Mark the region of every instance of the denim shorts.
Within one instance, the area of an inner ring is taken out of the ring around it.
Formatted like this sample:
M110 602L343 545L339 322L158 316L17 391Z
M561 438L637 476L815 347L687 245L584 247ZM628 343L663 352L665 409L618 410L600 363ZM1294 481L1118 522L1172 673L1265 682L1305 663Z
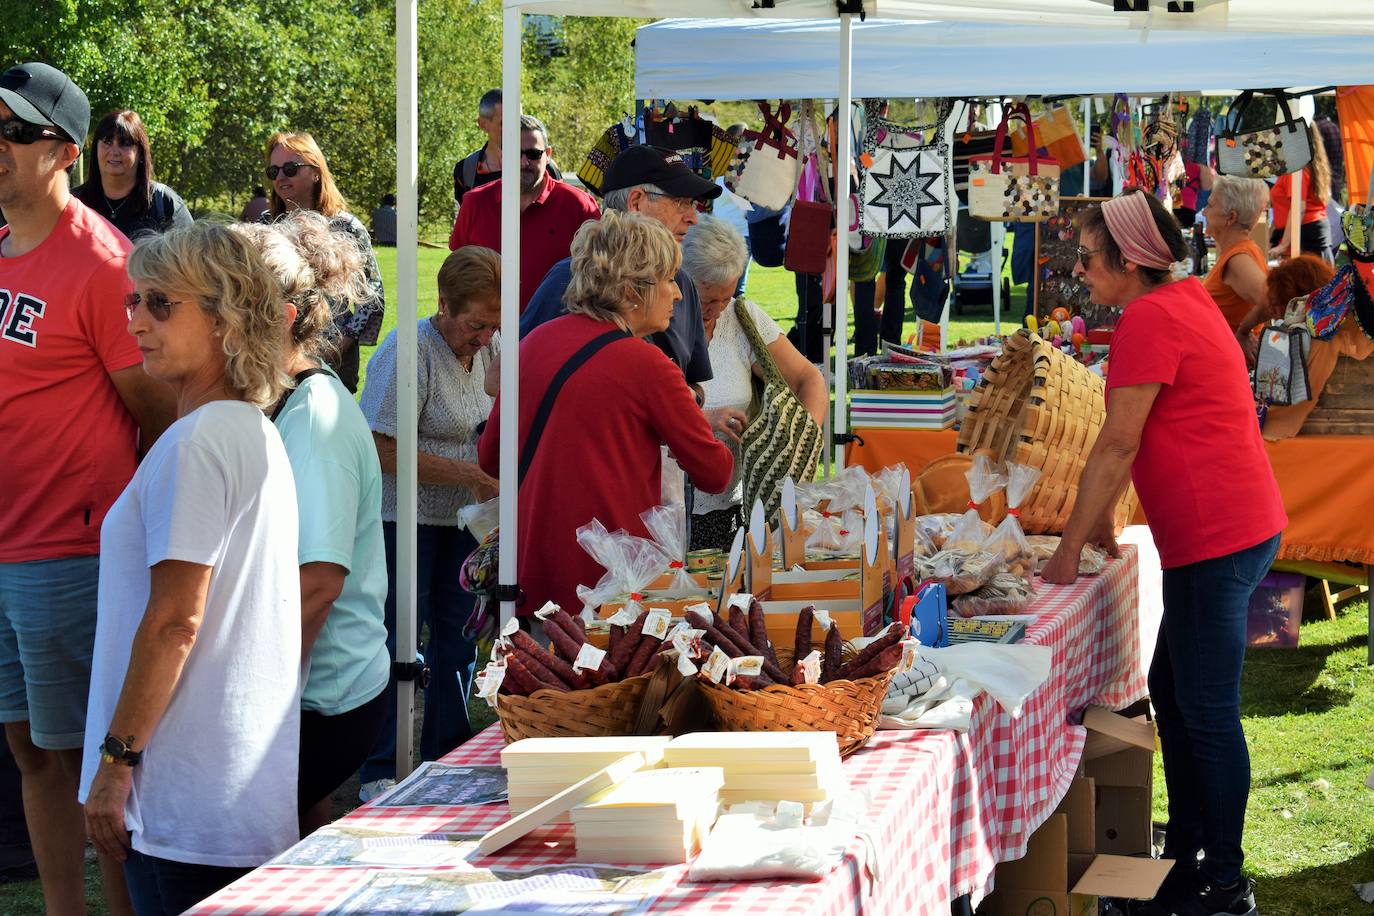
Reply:
M50 750L79 749L83 743L94 637L96 629L99 556L87 556L0 564L0 723L29 721L33 745Z

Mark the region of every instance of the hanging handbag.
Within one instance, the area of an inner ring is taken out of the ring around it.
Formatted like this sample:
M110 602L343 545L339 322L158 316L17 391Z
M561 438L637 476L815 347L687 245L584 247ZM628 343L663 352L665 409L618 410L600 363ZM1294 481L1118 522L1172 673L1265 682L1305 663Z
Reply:
M1341 227L1352 255L1367 258L1374 257L1374 168L1371 168L1370 178L1367 184L1367 201L1363 203L1354 203L1341 215Z
M1252 379L1253 390L1257 402L1286 407L1310 399L1307 363L1311 337L1305 325L1289 326L1276 324L1262 328Z
M1351 310L1357 286L1361 283L1352 264L1346 264L1341 267L1330 281L1307 297L1307 312L1306 325L1312 337L1322 340L1328 340L1335 335Z
M976 108L972 104L965 102L968 114L967 128L961 133L955 135L951 150L951 168L955 194L960 203L967 205L968 201L970 163L972 158L991 155L999 150L996 144L997 133L996 129L988 130L974 130ZM1004 137L1001 150L1004 154L1012 150L1010 137Z
M735 157L726 177L727 188L751 203L766 209L781 210L793 196L801 169L796 136L786 125L791 113L790 103L782 102L775 116L768 102L759 102L758 107L765 123L759 131L745 130L739 143Z
M1245 91L1233 101L1227 115L1225 128L1216 138L1217 171L1221 174L1257 178L1273 178L1301 170L1312 161L1312 152L1307 122L1302 117L1294 118L1288 105L1288 96L1281 90L1263 90L1265 94L1274 95L1282 119L1269 127L1243 132L1237 130L1244 112L1255 95L1253 91Z
M1082 165L1088 158L1077 130L1072 113L1065 106L1054 106L1036 117L1033 122L1039 147L1059 163L1061 172ZM1027 136L1025 130L1019 128L1011 134L1013 154L1024 157L1027 153Z
M763 371L763 380L753 375L754 392L749 411L749 420L741 436L740 457L742 464L743 506L751 507L757 499L763 502L766 519L774 516L782 499L777 485L787 476L797 481L813 480L823 445L822 429L787 384L756 327L747 302L741 297L734 304L738 321L748 337L757 362Z
M995 147L1000 148L1009 128L1010 121L1019 117L1028 127L1028 155L1024 157L1007 157L997 152L987 157L975 157L971 160L969 213L976 218L995 221L1036 222L1051 218L1059 212L1059 167L1057 161L1040 157L1036 148L1036 136L1026 105L1019 103L1008 107L999 126Z
M917 317L928 323L937 324L942 318L949 293L951 281L949 270L950 263L945 246L935 245L928 241L912 242L922 247L909 263L904 256L903 264L911 275L909 297Z
M598 139L576 171L577 177L590 192L600 196L606 170L618 154L634 144L635 131L633 122L628 118L624 121L608 127Z
M944 236L949 232L951 221L947 175L950 157L948 144L939 135L939 122L934 128L905 127L877 117L870 119L864 145L863 161L866 167L860 185L860 229L868 235L903 238ZM919 132L932 129L938 138L932 143L922 142Z
M816 126L808 103L803 103L801 122L803 137L801 148L811 147L801 178L788 222L788 234L783 267L794 272L808 274L821 274L825 272L829 257L833 251L834 206L829 202L820 144L815 133ZM810 138L806 136L809 128L811 132Z

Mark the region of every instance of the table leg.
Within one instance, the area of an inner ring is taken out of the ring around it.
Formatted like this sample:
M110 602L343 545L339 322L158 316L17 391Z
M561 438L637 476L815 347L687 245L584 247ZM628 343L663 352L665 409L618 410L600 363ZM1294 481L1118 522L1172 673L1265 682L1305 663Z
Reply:
M1367 642L1367 661L1368 665L1374 665L1374 609L1367 604L1368 635ZM1366 580L1370 590L1367 594L1370 602L1374 602L1374 566L1366 565Z

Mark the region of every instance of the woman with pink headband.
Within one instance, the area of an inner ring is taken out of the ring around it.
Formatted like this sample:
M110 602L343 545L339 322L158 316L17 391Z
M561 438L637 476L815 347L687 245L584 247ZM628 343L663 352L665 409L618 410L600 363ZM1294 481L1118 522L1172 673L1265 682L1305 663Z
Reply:
M1135 190L1086 213L1082 226L1076 274L1098 304L1124 307L1111 342L1105 421L1082 473L1076 502L1058 550L1041 575L1047 582L1068 583L1076 578L1081 547L1092 541L1116 551L1111 509L1129 480L1133 480L1161 558L1165 612L1148 680L1157 717L1169 800L1169 817L1164 854L1176 863L1155 899L1133 912L1203 916L1256 913L1252 883L1241 875L1243 825L1251 773L1239 707L1249 597L1273 561L1286 520L1278 488L1260 438L1244 355L1233 331L1200 282L1188 275L1187 248L1177 222L1155 197Z

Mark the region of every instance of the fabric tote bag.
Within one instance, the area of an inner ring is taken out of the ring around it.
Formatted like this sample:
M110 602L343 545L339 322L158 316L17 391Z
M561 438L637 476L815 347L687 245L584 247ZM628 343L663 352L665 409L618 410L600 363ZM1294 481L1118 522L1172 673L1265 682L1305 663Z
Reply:
M754 377L754 392L749 411L749 420L742 434L740 453L742 463L743 505L747 512L757 499L762 501L766 517L772 518L782 500L777 486L786 476L798 481L810 481L814 476L823 446L823 431L787 384L758 332L746 301L740 297L734 304L737 317L751 344L757 361L763 370L764 380Z
M920 140L920 130L933 130L938 136L939 128L920 128L904 127L880 118L869 121L863 160L865 167L860 186L860 229L868 235L903 238L945 236L951 224L947 176L950 160L949 147L941 138L930 144Z
M1039 156L1035 131L1025 104L1017 104L1009 107L999 126L995 148L1000 149L1011 120L1019 118L1026 124L1028 133L1028 154L1024 157L1007 157L998 152L986 157L976 157L971 160L969 210L973 217L990 221L1033 222L1043 221L1057 215L1059 208L1059 166L1057 161Z
M1217 170L1221 174L1255 178L1273 178L1301 170L1311 162L1312 152L1307 124L1303 118L1294 118L1289 108L1287 96L1283 91L1266 91L1276 98L1278 111L1282 119L1263 129L1240 132L1235 129L1254 95L1254 91L1245 91L1234 100L1226 118L1227 128L1216 137Z
M782 210L792 197L797 185L801 169L796 135L787 126L791 111L790 103L782 102L776 116L767 102L760 102L758 107L765 123L759 131L745 130L737 148L736 156L726 177L726 184L733 192L753 204L771 210Z
M1272 325L1262 328L1252 380L1256 402L1279 406L1286 406L1307 401L1310 397L1307 367L1311 338L1306 327L1301 325L1295 326Z
M1033 122L1039 148L1046 150L1049 157L1057 161L1061 171L1082 165L1088 158L1077 130L1072 113L1065 106L1056 106L1036 117ZM1028 155L1026 130L1019 129L1012 134L1013 153L1017 156Z

